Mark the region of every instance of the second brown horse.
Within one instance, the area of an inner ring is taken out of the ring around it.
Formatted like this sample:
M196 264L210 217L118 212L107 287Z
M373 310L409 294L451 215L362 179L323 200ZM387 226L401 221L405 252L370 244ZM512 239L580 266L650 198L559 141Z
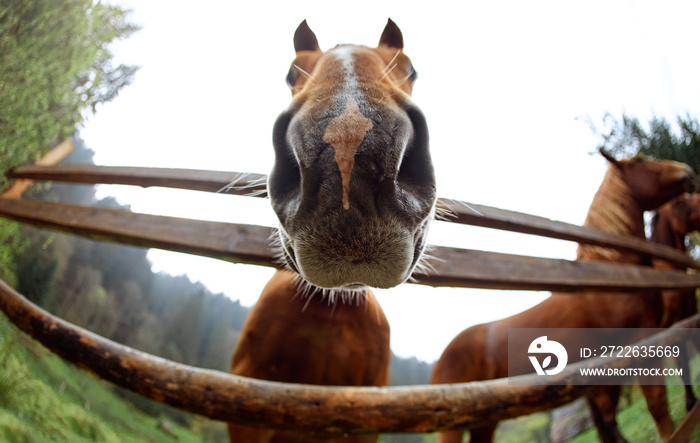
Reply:
M447 347L434 368L430 383L453 383L502 378L508 376L507 336L509 328L613 328L653 328L659 324L662 310L660 295L652 291L645 293L618 293L588 292L575 294L555 293L548 299L524 312L502 320L470 327L458 335ZM639 157L619 161L604 153L610 164L602 183L591 205L584 225L615 233L645 238L643 212L655 208L684 192L694 189L696 176L687 165L669 161L650 161ZM577 260L595 260L634 264L649 264L638 254L599 247L581 245L577 253ZM604 441L616 439L615 410L604 404L597 404L604 421L599 431ZM492 439L497 423L486 423L470 430L472 442L488 442ZM462 442L463 429L440 433L438 439L441 443ZM532 366L526 358L519 362L519 374L532 372ZM576 346L583 337L571 336L569 345Z
M695 231L700 231L700 194L687 194L664 205L658 209L651 223L652 227L650 240L673 247L686 253L686 236ZM664 312L661 322L661 327L669 327L674 323L698 313L695 290L690 290L667 290L662 292L662 299L664 307ZM692 388L688 366L687 353L681 353L681 357L677 361L677 365L682 369L686 395L686 407L689 411L696 401ZM675 268L672 264L660 259L655 259L651 262L656 269L671 269ZM658 401L647 396L647 403L653 402L665 403L664 392L658 392Z

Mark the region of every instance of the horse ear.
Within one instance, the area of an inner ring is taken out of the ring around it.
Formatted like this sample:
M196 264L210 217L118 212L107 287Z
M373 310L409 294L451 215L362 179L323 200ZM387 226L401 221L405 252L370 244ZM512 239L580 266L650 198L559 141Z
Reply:
M380 38L379 46L385 46L391 48L402 49L404 45L403 42L403 37L401 32L398 26L389 18L387 24Z
M296 30L294 36L294 46L296 52L305 51L315 51L320 50L316 36L313 32L309 27L306 20L303 20Z
M609 162L617 167L619 167L619 161L613 157L610 153L606 151L602 148L599 148L599 151L602 156Z

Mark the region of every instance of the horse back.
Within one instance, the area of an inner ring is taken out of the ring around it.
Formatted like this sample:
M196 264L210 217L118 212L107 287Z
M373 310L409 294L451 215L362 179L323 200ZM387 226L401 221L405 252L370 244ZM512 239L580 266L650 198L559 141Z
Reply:
M309 384L347 386L386 386L389 378L390 351L388 322L374 295L370 291L364 299L329 302L320 291L303 295L293 273L279 270L264 289L259 300L248 315L232 359L231 374L274 381ZM377 435L345 436L274 431L229 424L229 432L232 442L360 442L377 442Z
M388 322L374 296L370 293L366 300L352 303L337 301L334 306L317 294L313 294L311 300L300 296L292 273L279 270L265 288L258 302L251 310L242 330L240 339L233 356L231 372L239 375L275 381L330 385L387 385L390 356Z
M494 366L493 354L486 351L489 346L488 340L490 324L479 324L466 329L452 340L436 363L432 371L430 383L435 384L458 383L491 379Z

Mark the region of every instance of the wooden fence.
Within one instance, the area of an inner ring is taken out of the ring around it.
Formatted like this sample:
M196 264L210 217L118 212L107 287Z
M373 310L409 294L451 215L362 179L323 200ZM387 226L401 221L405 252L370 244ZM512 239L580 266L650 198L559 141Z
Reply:
M161 402L219 420L277 428L357 433L368 432L430 432L514 417L559 406L585 394L590 387L569 384L581 366L618 367L640 363L628 358L624 363L603 359L578 362L557 376L557 386L511 385L502 380L461 384L383 388L371 387L327 387L269 382L186 366L146 354L100 337L48 314L5 285L0 283L0 307L15 324L56 353L107 380ZM201 255L239 263L278 266L269 244L272 228L139 214L124 210L19 199L17 194L0 194L0 216L36 226L63 231L95 239ZM560 291L654 289L679 289L700 287L700 274L630 265L549 259L447 247L433 247L430 270L414 274L415 283L434 286ZM194 170L70 165L53 165L49 164L16 167L6 175L17 180L45 180L92 184L122 184L146 187L155 186L265 197L265 175ZM700 269L700 265L683 253L666 246L521 213L442 198L437 203L444 222L467 224L626 250L657 257L687 268ZM700 327L700 315L648 339L644 343L675 344L686 338L686 328ZM696 406L670 441L679 441L700 422L700 411Z

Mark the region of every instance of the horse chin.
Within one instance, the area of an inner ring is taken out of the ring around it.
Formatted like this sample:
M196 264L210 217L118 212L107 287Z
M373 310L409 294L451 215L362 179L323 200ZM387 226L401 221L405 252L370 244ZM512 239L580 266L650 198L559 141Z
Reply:
M422 252L424 240L421 235L416 245L412 240L413 236L374 226L373 230L363 232L363 238L353 241L334 234L331 228L324 234L312 229L297 235L295 241L280 230L285 259L290 267L309 283L318 288L356 290L366 288L389 288L397 286L409 278Z

